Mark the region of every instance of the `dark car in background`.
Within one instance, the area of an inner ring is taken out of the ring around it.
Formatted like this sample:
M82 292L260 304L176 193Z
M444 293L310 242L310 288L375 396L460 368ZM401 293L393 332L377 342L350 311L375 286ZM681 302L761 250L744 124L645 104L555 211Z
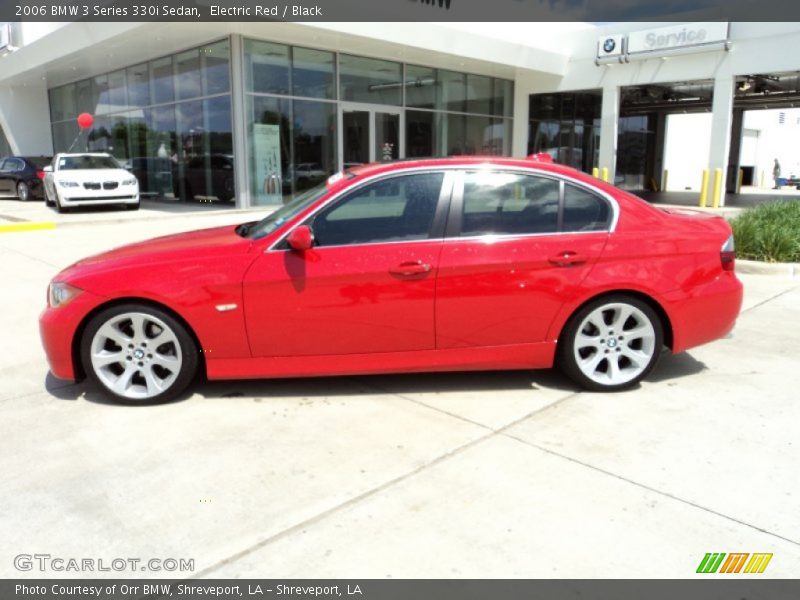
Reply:
M140 195L165 196L173 193L173 185L175 165L170 159L159 157L134 157L125 162L124 167L134 175L139 182L140 190Z
M44 174L43 168L51 163L52 158L43 156L33 157L12 156L10 157L0 158L0 198L17 198L22 201L27 201L33 199L44 199L44 190L43 186Z
M176 196L188 201L200 201L209 202L213 201L230 202L235 200L234 167L233 155L223 154L211 154L192 157L176 167L174 183Z

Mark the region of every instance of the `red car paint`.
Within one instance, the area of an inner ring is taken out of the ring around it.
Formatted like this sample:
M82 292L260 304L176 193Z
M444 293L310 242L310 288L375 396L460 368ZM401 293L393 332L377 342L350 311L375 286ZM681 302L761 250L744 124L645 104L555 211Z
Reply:
M675 353L717 339L732 329L741 306L742 287L732 270L723 270L719 250L731 233L724 219L688 211L665 212L584 173L543 161L478 156L361 166L329 182L327 194L260 240L241 237L232 226L169 236L121 248L75 263L54 278L85 291L63 307L45 309L40 318L41 335L53 375L67 380L82 377L75 349L85 323L99 308L121 300L139 300L166 308L183 320L199 343L208 377L212 379L456 370L551 368L558 339L569 317L586 302L605 293L623 291L651 299L663 315L667 343ZM578 182L612 198L619 207L616 226L610 231L511 236L444 237L399 243L313 247L306 251L272 248L317 209L364 180L422 169L456 170L522 170ZM237 309L219 312L218 305L235 305Z

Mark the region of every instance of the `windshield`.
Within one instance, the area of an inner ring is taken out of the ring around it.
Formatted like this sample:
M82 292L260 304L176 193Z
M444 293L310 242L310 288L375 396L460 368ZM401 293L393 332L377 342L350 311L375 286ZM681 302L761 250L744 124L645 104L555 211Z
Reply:
M303 193L262 220L249 227L241 235L255 239L263 237L275 231L285 223L293 218L327 193L328 189L326 184L322 184Z
M105 169L118 169L122 167L110 156L102 156L84 155L82 156L75 156L63 157L59 159L58 170L64 170Z

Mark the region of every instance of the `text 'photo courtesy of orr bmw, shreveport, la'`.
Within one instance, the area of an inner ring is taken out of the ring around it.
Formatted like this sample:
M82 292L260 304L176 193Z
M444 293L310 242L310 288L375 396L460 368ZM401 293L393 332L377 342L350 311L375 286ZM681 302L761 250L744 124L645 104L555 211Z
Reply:
M583 388L608 392L633 386L653 369L663 348L678 352L725 336L733 327L742 303L742 286L735 274L733 238L725 219L691 211L657 208L628 193L571 168L554 164L546 155L527 158L465 157L376 164L352 168L309 190L260 221L169 236L118 248L80 261L59 273L49 285L48 305L40 317L41 334L53 375L70 381L86 377L118 401L165 401L181 393L200 373L211 379L291 377L400 372L548 368L556 365Z

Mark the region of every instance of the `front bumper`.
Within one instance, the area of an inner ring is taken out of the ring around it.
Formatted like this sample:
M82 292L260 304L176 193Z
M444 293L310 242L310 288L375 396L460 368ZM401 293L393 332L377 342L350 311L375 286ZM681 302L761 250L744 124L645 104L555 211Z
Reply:
M81 188L62 188L58 190L59 199L62 206L68 207L77 206L89 206L115 204L138 204L140 200L138 187L134 188L129 187L120 187L114 190L88 190Z
M56 378L74 381L78 378L80 371L73 355L73 341L86 316L95 308L107 300L103 297L84 291L69 303L57 308L46 307L39 317L39 323L40 335L50 369Z

